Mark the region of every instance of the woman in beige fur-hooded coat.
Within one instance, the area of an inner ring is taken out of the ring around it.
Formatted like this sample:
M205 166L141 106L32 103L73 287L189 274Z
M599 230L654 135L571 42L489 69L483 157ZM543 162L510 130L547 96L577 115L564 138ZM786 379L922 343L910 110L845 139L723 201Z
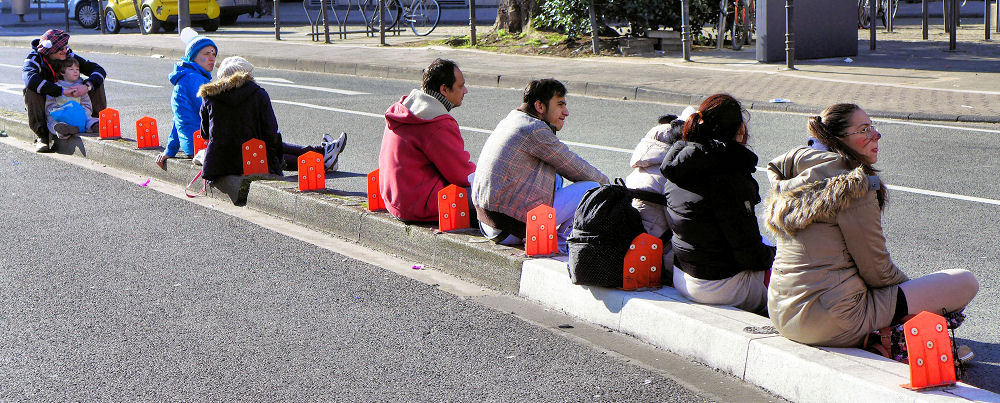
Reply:
M772 160L767 167L772 190L765 203L765 219L768 229L776 234L776 252L768 294L769 316L781 334L792 340L811 345L842 347L857 346L874 330L900 322L904 316L925 310L954 312L963 309L977 292L978 285L973 275L965 270L946 270L911 280L891 261L881 223L882 209L886 201L886 190L872 166L877 160L879 134L865 112L854 104L838 104L825 109L821 116L810 117L811 146L794 149Z

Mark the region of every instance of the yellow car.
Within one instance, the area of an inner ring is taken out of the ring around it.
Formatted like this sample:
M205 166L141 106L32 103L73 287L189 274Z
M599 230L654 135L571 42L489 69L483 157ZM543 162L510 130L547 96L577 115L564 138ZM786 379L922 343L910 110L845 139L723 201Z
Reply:
M167 33L176 30L178 22L178 0L138 0L141 18L136 18L134 0L109 0L104 10L106 29L112 33L118 33L123 25L137 26L140 22L147 33L157 33L162 27ZM202 27L205 31L212 32L218 30L220 23L220 9L216 0L189 0L190 18L192 25Z

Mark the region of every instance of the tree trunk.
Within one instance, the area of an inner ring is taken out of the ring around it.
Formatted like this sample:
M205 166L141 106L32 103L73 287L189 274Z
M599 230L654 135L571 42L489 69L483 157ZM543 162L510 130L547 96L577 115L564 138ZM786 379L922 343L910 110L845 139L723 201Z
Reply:
M540 0L500 0L498 6L498 13L496 21L493 27L494 31L502 29L509 33L520 33L530 26L530 22L533 16L537 13Z

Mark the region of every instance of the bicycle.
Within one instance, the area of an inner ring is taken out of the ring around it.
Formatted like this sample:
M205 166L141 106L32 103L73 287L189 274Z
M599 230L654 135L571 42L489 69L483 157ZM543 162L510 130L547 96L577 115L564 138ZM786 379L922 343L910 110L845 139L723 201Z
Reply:
M870 0L858 0L858 24L860 29L869 29L871 20L870 11ZM895 18L896 13L898 10L898 0L876 0L877 12L876 16L881 20L883 26L887 26L887 16L886 12L889 8L889 1L892 1L892 18Z
M404 6L403 0L365 0L361 6L362 15L368 27L375 32L379 32L379 21L381 17L383 26L387 31L395 28L402 18L405 22L417 36L427 36L436 28L440 20L440 8L437 0L411 0L408 7ZM382 1L386 2L379 7Z
M734 0L734 14L732 30L732 50L741 50L742 46L750 44L752 34L755 32L755 0Z

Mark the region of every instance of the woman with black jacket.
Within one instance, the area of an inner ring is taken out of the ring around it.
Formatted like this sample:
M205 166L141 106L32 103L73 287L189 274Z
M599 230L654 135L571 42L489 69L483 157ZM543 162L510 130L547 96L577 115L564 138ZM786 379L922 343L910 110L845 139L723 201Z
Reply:
M668 223L673 233L671 242L674 253L674 286L680 294L698 303L726 305L753 312L764 312L766 305L767 282L775 251L774 247L765 243L760 233L754 208L761 201L757 181L752 177L759 157L746 147L748 135L740 103L728 94L716 94L707 98L685 124L682 139L672 145L660 168L667 181L665 192L667 198Z

